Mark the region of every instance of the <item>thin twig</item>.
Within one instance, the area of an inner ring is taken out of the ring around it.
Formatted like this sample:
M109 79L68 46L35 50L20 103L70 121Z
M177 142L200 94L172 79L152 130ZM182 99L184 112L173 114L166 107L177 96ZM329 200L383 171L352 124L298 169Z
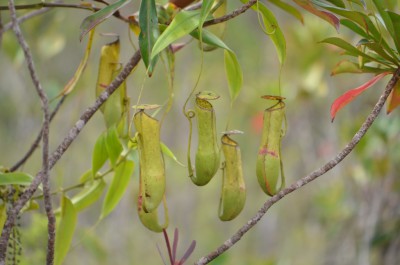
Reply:
M16 9L22 10L27 9L38 9L40 10L44 8L66 8L81 9L85 10L94 11L96 12L102 9L97 7L92 6L88 6L79 4L67 4L59 2L55 2L51 3L40 2L40 3L21 5L16 6ZM115 17L122 20L123 21L129 23L129 19L125 17L120 14L120 12L116 12L112 15ZM6 10L9 8L6 6L0 6L0 11L2 10Z
M52 9L48 8L41 8L43 9L33 11L22 16L18 18L18 23L20 24L24 22L24 21L29 19L38 15L40 15ZM10 22L6 24L0 29L0 35L1 37L3 33L11 29L12 27L12 22Z
M42 139L43 143L42 152L42 168L43 176L42 180L43 184L44 200L45 208L48 219L48 237L47 260L47 265L52 265L54 261L55 226L55 217L52 208L50 193L49 172L49 128L50 118L48 98L43 88L42 87L35 69L34 62L29 47L24 38L18 23L14 1L13 0L9 0L9 7L13 30L23 51L30 75L41 102L43 114L43 135ZM4 262L4 260L0 261L0 262ZM8 228L12 228L12 226Z
M300 179L265 202L261 209L257 212L255 216L248 221L234 234L220 246L216 250L201 258L194 264L201 265L207 264L220 255L229 249L241 239L243 235L247 233L251 228L257 224L269 209L273 205L287 195L299 189L319 177L323 175L336 166L349 154L350 154L355 147L368 130L380 112L390 93L393 89L395 85L400 79L400 68L396 70L396 71L386 87L385 90L369 115L364 122L361 127L344 149L340 152L331 160L321 167L308 175Z
M0 11L0 32L2 32L4 27L2 20L2 15ZM2 33L0 33L0 48L1 50L2 42Z
M52 154L49 158L49 170L53 167L69 147L79 134L89 120L100 107L121 84L129 75L141 59L140 51L137 51L130 59L121 72L111 83L100 96L96 99L95 103L84 112L80 117L80 118L70 130L68 134L63 141ZM21 195L19 199L7 214L7 219L4 225L3 231L0 240L0 265L4 265L5 256L7 247L7 242L10 236L10 232L15 223L16 217L22 208L29 200L33 195L42 181L44 172L40 171L35 177L32 182Z
M30 148L24 156L9 169L10 172L14 172L15 171L24 164L31 155L32 155L39 145L42 138L43 132L43 126L42 128L37 136L35 140L32 144ZM50 122L51 122L57 113L61 106L65 100L67 95L63 95L57 104L55 108L52 112L50 116Z
M228 14L211 20L206 21L203 25L205 27L216 24L224 22L232 19L236 17L245 12L255 4L256 4L258 0L250 0L250 1Z
M189 11L197 10L201 8L202 6L202 1L198 2L197 2L188 6L184 8L184 10Z

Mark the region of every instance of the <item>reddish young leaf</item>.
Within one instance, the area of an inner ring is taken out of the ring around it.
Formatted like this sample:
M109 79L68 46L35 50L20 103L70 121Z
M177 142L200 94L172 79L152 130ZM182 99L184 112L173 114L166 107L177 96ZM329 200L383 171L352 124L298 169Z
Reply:
M337 31L339 30L340 21L338 17L337 18L334 14L324 11L322 11L316 8L315 7L312 2L313 1L307 0L293 0L296 4L300 6L304 9L313 14L323 19L328 22L333 26L334 26Z
M387 114L391 113L394 109L400 105L400 82L397 82L394 87L388 99L387 110Z
M346 105L352 101L364 91L368 88L375 84L378 81L386 75L391 73L390 72L386 72L376 76L364 84L354 89L348 91L336 99L333 103L331 107L330 114L331 112L331 119L333 123L333 121L337 112L341 109Z

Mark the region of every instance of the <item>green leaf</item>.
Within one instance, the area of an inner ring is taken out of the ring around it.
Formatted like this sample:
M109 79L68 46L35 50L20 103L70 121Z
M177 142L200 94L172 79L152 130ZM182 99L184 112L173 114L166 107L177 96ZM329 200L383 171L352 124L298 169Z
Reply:
M340 23L344 26L348 28L352 31L363 37L367 39L371 38L370 37L361 27L351 20L349 19L341 19Z
M329 2L334 5L339 7L344 8L346 7L343 1L341 0L327 0L325 1Z
M400 53L400 15L393 12L387 11L387 12L389 15L393 25L393 31L394 29L393 35L393 39L396 46L398 52Z
M242 87L243 80L243 76L241 68L239 63L234 53L228 50L224 50L224 55L225 69L228 81L230 91L231 101L232 102L235 100L239 93Z
M268 33L269 36L273 42L277 51L280 64L283 65L284 62L286 57L286 42L283 34L274 15L263 3L259 2L258 3L258 4L252 6L252 9L257 11L262 15L265 28ZM240 0L244 3L246 3L249 1L247 0Z
M370 67L364 65L361 69L358 63L352 62L347 60L343 60L338 63L333 69L331 73L332 77L334 75L346 73L353 73L351 74L360 73L374 73L378 74L380 73L387 72L391 69L378 68Z
M347 9L331 6L327 4L320 1L314 0L313 2L319 6L334 13L350 20L356 23L363 28L368 35L368 39L373 39L377 42L381 43L385 48L386 50L390 49L387 43L384 39L381 33L374 24L369 16L361 12L349 10Z
M149 76L151 76L158 57L155 57L150 61L151 52L156 41L159 35L159 31L157 13L156 7L155 0L143 0L141 2L139 16L139 24L141 30L139 36L139 45L142 58L148 71Z
M22 172L12 172L8 173L0 173L0 186L3 185L21 185L26 186L30 185L33 179L34 178L30 175L26 173Z
M111 127L107 132L105 143L109 159L111 164L114 169L115 167L117 162L120 155L123 150L123 147L119 139L118 134L116 127Z
M54 265L61 265L63 262L70 248L70 247L77 222L77 213L72 202L64 195L61 200L61 213L59 222L56 230L55 251Z
M87 17L82 21L80 28L81 29L80 40L92 29L99 24L111 16L118 10L131 1L129 0L120 0L106 7Z
M198 27L200 35L200 40L202 37L202 28L204 23L209 15L213 5L214 1L215 0L203 0L200 12L199 22Z
M391 56L387 54L381 45L375 42L372 42L367 40L366 42L361 45L364 45L384 59L388 61L393 63L393 64L397 65L400 63L395 59L391 57Z
M91 50L95 30L94 29L90 31L89 38L84 55L76 71L73 76L65 86L61 92L56 98L62 96L66 95L72 92L74 89L80 78L86 67L89 57Z
M152 59L167 47L175 41L184 36L187 35L195 29L199 24L199 11L180 11L174 18L171 23L160 36L157 40L153 47L151 55L151 59Z
M134 167L134 162L130 160L126 160L120 163L117 167L114 174L112 182L104 200L101 213L100 218L101 219L105 218L114 209L121 199L125 192L128 186L129 180L133 173Z
M83 184L89 181L94 180L94 178L95 174L93 174L91 169L89 170L88 170L81 175L79 181L80 184Z
M369 60L377 62L382 64L387 65L387 63L381 60L368 55L366 53L362 52L355 47L350 44L342 39L334 37L330 37L320 42L324 43L328 43L334 45L343 49L348 52L349 55L357 57L360 56Z
M85 186L82 191L75 195L71 200L74 205L76 211L79 212L87 208L94 203L99 200L99 199L103 193L104 189L106 188L106 184L103 179L99 179L97 180L91 181L85 185Z
M217 47L228 50L233 52L222 40L212 33L207 30L203 29L202 40L205 43L209 45ZM200 39L200 35L198 30L195 30L190 33L191 35L192 36L197 39Z
M302 23L304 23L303 15L297 9L290 5L286 3L281 1L282 0L269 0L269 2L270 2L286 12L290 14L296 18Z
M202 29L203 25L207 18L210 13L211 10L214 2L214 0L203 0L202 3L200 14L199 23L198 28L199 26L199 30L201 33L201 27Z
M165 144L161 142L160 144L162 153L173 159L177 164L183 167L185 167L185 165L181 163L170 149Z
M107 135L106 132L105 132L100 135L96 141L93 151L92 160L92 170L93 176L98 172L107 160L109 156L107 151L106 144L106 139Z
M235 54L223 41L213 34L207 30L203 30L203 39L202 37L203 42L209 45L225 49L224 54L225 71L227 76L231 99L232 103L236 99L241 89L243 81L243 74L239 63ZM190 34L195 38L199 38L199 33L197 29Z
M373 0L373 2L377 9L383 21L384 25L393 39L394 41L396 38L396 34L394 25L390 15L385 9L385 6L382 0Z

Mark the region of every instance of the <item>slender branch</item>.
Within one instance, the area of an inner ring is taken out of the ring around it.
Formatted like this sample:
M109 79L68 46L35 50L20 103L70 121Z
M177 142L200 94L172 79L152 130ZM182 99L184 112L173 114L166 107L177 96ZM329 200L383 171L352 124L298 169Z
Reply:
M102 9L97 7L92 6L88 6L79 4L67 4L59 2L55 2L51 3L40 2L40 3L21 5L16 6L16 9L22 10L27 9L33 9L54 8L70 8L87 10L96 12ZM120 14L120 12L114 12L113 16L124 21L125 22L129 23L129 19L125 17ZM8 10L8 6L0 6L0 11L3 10Z
M70 130L62 142L52 154L49 158L49 170L53 167L69 147L79 134L89 120L100 107L121 84L129 75L141 59L141 55L138 50L130 59L121 72L111 83L100 96L96 99L95 103L84 112L80 117L80 118ZM14 224L18 214L22 208L33 195L42 181L44 172L40 171L33 180L30 186L27 187L25 191L7 214L7 219L4 225L4 228L0 240L0 265L4 264L7 245L7 242L10 236L10 231Z
M42 152L42 168L43 176L42 183L43 181L44 202L48 220L48 237L47 260L47 265L52 265L54 261L55 226L55 217L52 208L50 193L49 172L49 128L50 118L48 98L43 88L42 87L35 69L34 63L30 49L24 38L18 23L14 1L13 0L9 0L9 7L13 30L23 51L30 75L35 87L41 102L43 114L43 120L42 139L43 143ZM1 264L5 262L5 260L0 260Z
M219 17L211 20L206 21L203 26L205 27L208 26L224 22L234 18L245 12L255 4L256 4L258 0L250 0L250 1L228 14L224 16Z
M56 3L52 3L40 2L39 3L20 5L15 5L15 9L18 10L32 9L51 8L59 7L68 8L72 8L85 9L92 10L92 8L93 7L84 5L76 4L72 4ZM0 6L0 11L3 10L7 10L10 8L7 6Z
M24 156L9 169L10 172L14 172L15 171L24 164L31 155L32 155L39 145L41 138L42 140L43 130L43 126L41 130L32 144L30 148ZM50 122L51 122L57 113L61 106L64 102L66 98L66 95L64 95L58 102L55 108L52 112L50 116Z
M47 12L47 11L52 10L49 8L41 8L43 9L33 11L24 15L17 19L19 24L24 22L24 21L29 19L38 15L40 15ZM12 22L10 22L6 24L0 29L0 35L1 37L3 33L11 29L12 27ZM58 2L60 1L55 1Z
M2 42L2 33L1 33L3 30L4 26L2 20L2 15L0 11L0 48L1 50Z
M229 249L241 239L244 234L245 234L254 226L259 222L272 205L279 201L287 195L299 189L314 180L323 175L336 166L349 154L350 154L355 147L368 130L380 112L389 95L393 89L395 85L400 79L400 68L398 68L391 79L388 83L383 93L374 107L372 111L366 119L358 131L344 149L340 152L332 159L323 166L297 181L290 186L284 189L265 202L261 209L257 212L255 216L248 221L234 234L220 246L216 250L201 258L194 264L201 265L207 264L220 255Z
M197 10L201 8L202 6L202 1L195 3L188 6L184 8L184 10L189 11Z

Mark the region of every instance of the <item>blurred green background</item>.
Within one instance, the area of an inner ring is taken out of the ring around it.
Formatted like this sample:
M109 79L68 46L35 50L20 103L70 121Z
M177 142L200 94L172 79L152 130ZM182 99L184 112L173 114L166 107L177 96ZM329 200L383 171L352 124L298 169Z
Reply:
M400 184L399 179L400 165L399 138L400 121L397 110L390 115L382 114L354 152L337 167L316 181L290 195L272 207L265 217L230 250L211 263L215 265L231 264L274 265L361 264L398 264L400 260ZM330 123L329 108L334 99L348 89L356 87L369 79L370 75L345 75L330 77L330 71L341 58L338 49L317 42L338 34L328 23L304 12L305 25L268 4L274 12L286 37L288 56L281 73L280 89L286 98L288 129L282 148L287 184L292 183L328 161L350 140L376 102L388 79L384 79L339 113L334 123ZM255 174L255 163L260 137L256 124L266 104L261 95L274 93L279 85L280 67L273 44L260 28L256 14L250 10L244 14L228 22L225 41L236 53L243 70L244 86L234 106L231 128L241 130L245 134L234 137L241 144L247 199L243 212L231 222L220 222L217 214L221 185L221 172L205 187L195 187L187 176L187 170L166 157L167 177L167 199L170 216L169 234L177 227L180 232L179 257L194 238L197 245L189 264L216 248L252 217L268 198L258 185ZM160 247L166 258L166 250L162 235L151 232L141 225L136 212L136 201L138 190L137 168L124 198L111 215L96 225L101 207L101 202L79 215L79 222L72 246L64 264L163 264L156 245ZM2 37L0 54L0 165L10 167L25 153L40 130L42 118L40 104L25 65L23 55L12 32L8 31ZM74 73L83 55L87 39L79 43L80 22L91 13L84 10L55 8L50 12L26 21L21 27L32 51L39 77L50 98L58 94ZM201 70L201 53L196 40L177 53L173 106L162 126L162 139L173 151L180 161L185 161L188 131L188 123L182 112L182 107L200 72L201 77L197 90L214 90L223 97L213 103L216 110L218 132L224 131L229 113L230 103L221 50L204 53L204 63ZM129 30L126 24L113 17L98 27L88 65L74 92L69 96L51 125L51 149L54 150L85 109L94 102L100 47L113 40L98 33L112 32L119 34L121 39L121 63L126 63L135 50L129 41L131 35L137 48L136 38ZM97 138L105 129L103 118L97 113L51 172L53 190L58 190L77 183L81 175L91 167L92 148ZM21 220L22 244L23 251L22 264L44 264L47 235L44 211L42 206L40 211L25 213ZM127 81L132 104L136 103L140 87L144 87L142 103L163 104L168 97L167 74L162 64L158 64L152 78L145 78L145 67L141 63ZM35 175L41 167L39 151L20 169ZM353 43L360 40L342 27L339 36ZM137 11L139 0L122 8L124 16ZM229 1L229 11L239 6L239 1ZM1 11L3 24L9 21L8 12ZM59 195L54 196L54 206L59 204ZM0 5L6 5L7 1L1 0Z

